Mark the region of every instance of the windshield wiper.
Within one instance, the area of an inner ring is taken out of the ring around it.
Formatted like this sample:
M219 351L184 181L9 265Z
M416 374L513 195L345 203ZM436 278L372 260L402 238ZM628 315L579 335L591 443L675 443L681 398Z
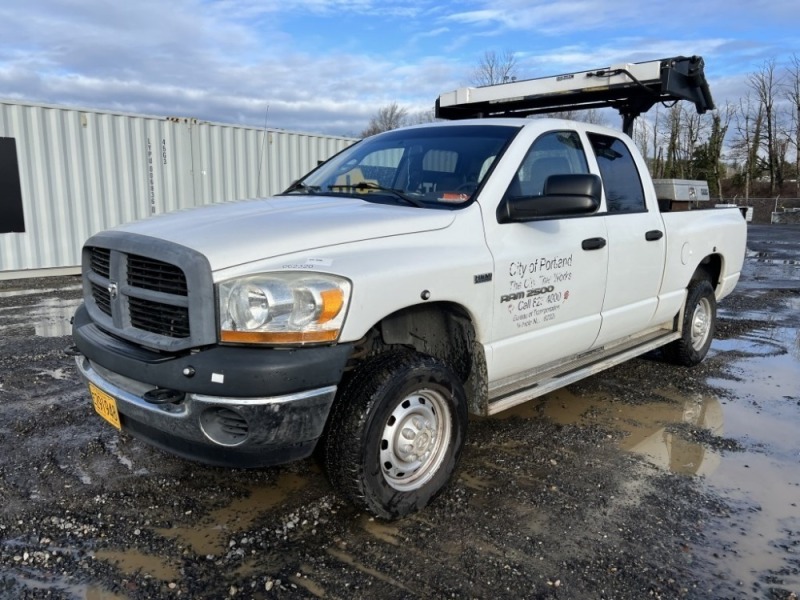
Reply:
M316 193L320 191L320 186L310 186L306 184L301 181L296 181L287 188L282 194L288 194L294 192L300 192L306 194Z
M362 181L354 184L334 184L327 186L329 190L339 189L372 190L382 192L387 192L391 194L395 197L411 205L422 209L425 206L421 202L404 194L401 190L383 187L376 183L367 181Z

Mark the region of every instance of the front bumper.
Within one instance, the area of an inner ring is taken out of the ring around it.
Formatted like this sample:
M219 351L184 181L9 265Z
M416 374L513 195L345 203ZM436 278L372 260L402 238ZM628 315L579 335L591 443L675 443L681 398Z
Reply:
M352 351L349 345L294 350L260 349L218 346L194 352L173 355L151 352L109 335L94 325L80 308L73 323L73 337L81 355L76 358L79 372L86 381L115 399L122 429L159 448L184 457L214 465L240 467L259 467L284 463L311 455L322 433L345 365ZM175 390L175 401L158 404L149 399L148 392L164 389Z

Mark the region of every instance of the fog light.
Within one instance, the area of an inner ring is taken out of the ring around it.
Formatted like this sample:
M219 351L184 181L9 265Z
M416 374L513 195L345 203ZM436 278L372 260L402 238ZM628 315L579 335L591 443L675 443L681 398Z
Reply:
M233 410L221 407L213 407L205 410L200 417L200 425L203 432L210 441L223 446L238 446L247 440L249 429L246 419Z

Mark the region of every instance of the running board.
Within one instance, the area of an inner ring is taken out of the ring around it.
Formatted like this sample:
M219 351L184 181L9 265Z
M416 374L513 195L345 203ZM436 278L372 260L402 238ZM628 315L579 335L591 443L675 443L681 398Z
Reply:
M486 415L492 415L578 381L648 352L680 338L681 332L659 328L620 343L578 355L574 358L545 370L540 369L526 374L511 381L503 380L489 390L490 401L487 408Z

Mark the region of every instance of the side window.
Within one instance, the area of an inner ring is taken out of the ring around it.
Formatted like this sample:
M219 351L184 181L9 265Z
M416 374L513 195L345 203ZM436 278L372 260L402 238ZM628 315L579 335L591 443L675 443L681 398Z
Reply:
M513 179L506 193L506 197L533 196L542 195L547 178L551 175L562 174L589 173L588 166L580 139L577 133L573 131L555 131L544 134L535 140L525 157L517 173Z
M589 138L596 157L601 174L607 202L608 213L642 212L646 210L645 198L639 173L629 149L622 140L614 137L589 133Z

